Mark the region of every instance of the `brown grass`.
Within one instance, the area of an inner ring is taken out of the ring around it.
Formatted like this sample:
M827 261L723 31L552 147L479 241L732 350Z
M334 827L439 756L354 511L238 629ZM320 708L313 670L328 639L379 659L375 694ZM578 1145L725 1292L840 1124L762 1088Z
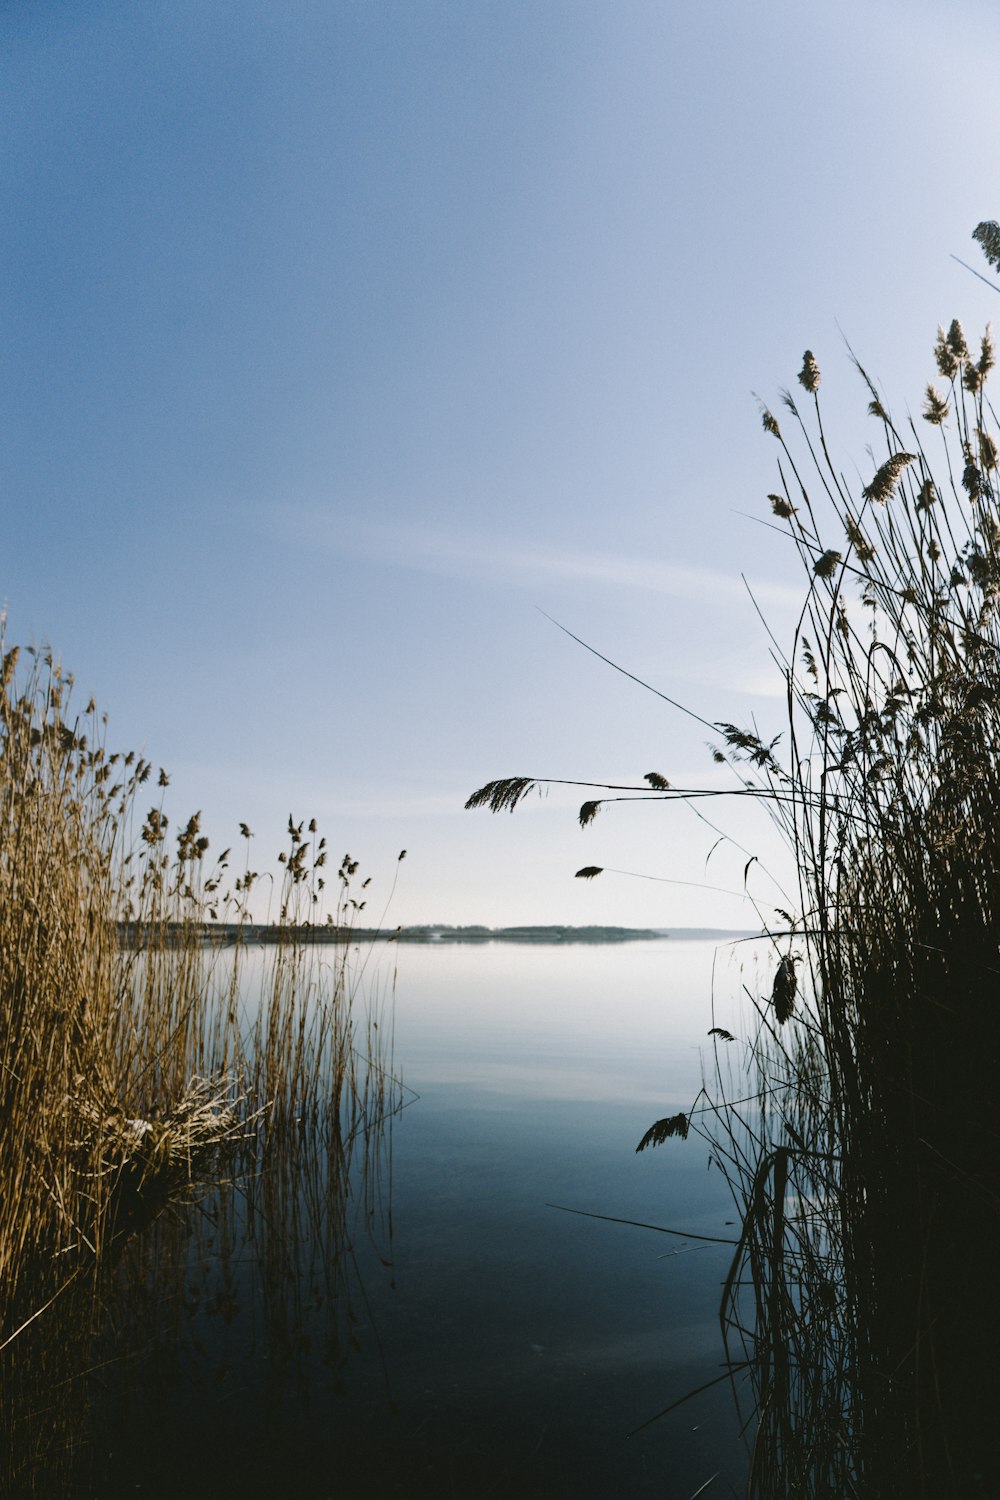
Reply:
M105 724L92 703L76 712L71 681L48 652L20 655L0 638L0 1117L0 1436L0 1492L53 1494L69 1481L86 1438L87 1418L80 1377L107 1322L109 1279L125 1250L169 1206L193 1200L223 1174L246 1196L243 1222L279 1237L306 1180L318 1184L313 1213L329 1243L343 1226L345 1201L378 1156L396 1090L389 1071L391 1024L377 1030L378 1010L360 1022L347 945L316 949L301 941L321 917L327 848L314 823L291 823L275 889L282 939L268 954L255 991L248 981L249 950L240 938L224 948L204 942L206 924L248 920L259 879L246 857L234 870L228 850L211 864L197 814L173 834L147 759L106 750ZM336 922L347 929L363 904L351 894L357 863L346 857L335 878Z

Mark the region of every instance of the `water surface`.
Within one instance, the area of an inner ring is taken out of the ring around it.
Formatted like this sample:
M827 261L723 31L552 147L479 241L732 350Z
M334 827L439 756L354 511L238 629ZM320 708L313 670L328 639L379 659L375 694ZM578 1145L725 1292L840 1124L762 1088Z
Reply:
M151 1337L101 1434L100 1495L208 1496L235 1485L246 1495L467 1497L504 1496L686 1500L715 1473L708 1495L736 1494L746 1461L729 1387L721 1384L630 1439L626 1434L722 1369L717 1305L730 1254L728 1248L565 1212L551 1205L722 1237L734 1236L732 1204L706 1144L693 1136L636 1156L635 1145L653 1120L689 1107L700 1085L715 944L674 940L602 946L446 945L376 950L372 963L396 962L395 1059L407 1086L405 1107L392 1126L390 1159L371 1205L372 1239L363 1234L364 1204L356 1203L348 1290L327 1287L292 1261L286 1273L297 1295L262 1286L249 1249L227 1272L222 1295L206 1241L201 1292L187 1280L187 1319L162 1311L172 1337Z

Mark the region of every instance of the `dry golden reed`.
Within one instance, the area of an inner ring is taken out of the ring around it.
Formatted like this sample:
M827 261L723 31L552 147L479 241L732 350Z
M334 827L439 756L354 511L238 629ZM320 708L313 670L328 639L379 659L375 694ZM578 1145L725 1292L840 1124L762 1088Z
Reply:
M338 1169L324 1176L330 1199L343 1202L350 1191L351 1158L365 1153L395 1095L387 1066L391 1033L366 1030L354 1007L346 944L320 950L308 942L321 915L326 841L290 820L290 845L276 886L278 941L257 1003L250 1008L243 984L247 932L261 876L226 850L212 864L197 813L174 832L161 800L152 801L153 763L140 756L111 752L105 744L106 722L91 701L81 713L73 705L73 681L49 652L8 649L0 627L0 1493L63 1493L87 1438L82 1376L103 1305L96 1292L136 1236L142 1236L165 1206L191 1199L221 1174L267 1183L271 1165L295 1159L296 1170L321 1148ZM346 860L339 873L336 922L346 932L363 903L351 894L356 861ZM169 779L161 769L155 780L158 800Z

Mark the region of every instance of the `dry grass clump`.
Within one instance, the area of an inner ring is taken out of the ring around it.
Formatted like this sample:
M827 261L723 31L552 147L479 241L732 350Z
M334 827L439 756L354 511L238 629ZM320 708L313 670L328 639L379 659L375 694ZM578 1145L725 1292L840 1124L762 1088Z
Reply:
M98 1163L91 1193L82 1201L89 1202L94 1218L85 1225L65 1225L95 1257L98 1244L109 1239L117 1245L150 1223L167 1203L204 1186L220 1156L245 1138L254 1125L246 1120L243 1104L225 1079L192 1077L182 1095L159 1117L149 1120L127 1116L116 1098L99 1098L83 1077L77 1078L77 1092L70 1102L78 1133L71 1146L87 1169Z
M779 912L767 935L768 971L749 992L752 1093L723 1067L716 1028L716 1079L710 1104L694 1112L742 1207L743 1231L724 1297L724 1324L733 1362L753 1375L757 1427L749 1489L753 1496L933 1497L1000 1493L1000 1468L994 1436L995 1379L983 1369L983 1354L1000 1344L1000 1309L993 1288L1000 1217L995 1089L1000 1066L1000 603L1000 427L986 391L995 356L989 328L974 349L957 321L938 333L933 357L946 390L929 387L922 418L897 418L858 364L875 432L862 474L850 479L834 464L824 429L818 360L807 351L800 379L806 398L783 395L790 437L767 408L762 426L778 444L780 492L768 496L771 514L801 558L808 593L794 639L775 657L787 683L788 717L781 737L718 723L716 758L736 767L737 792L765 803L794 851L799 880L797 910ZM535 780L516 778L484 787L469 804L512 809Z
M327 1228L343 1223L342 1205L396 1097L388 1066L391 1031L359 1030L346 947L311 949L305 940L322 913L326 840L292 819L275 889L281 936L266 962L252 964L241 934L260 878L247 859L233 872L228 849L211 865L197 813L173 835L160 793L145 813L154 768L145 758L107 751L104 722L91 701L81 713L72 706L73 683L50 654L7 649L0 630L0 1180L0 1407L3 1411L0 1490L52 1494L68 1482L86 1426L79 1378L101 1318L100 1288L130 1242L167 1207L191 1198L225 1173L237 1184L250 1183L250 1220L276 1181L309 1177L326 1198L316 1211ZM351 893L356 864L347 856L335 882L337 926L348 929L360 904ZM205 941L213 924L226 922L226 945ZM320 1175L311 1162L318 1152L326 1162Z

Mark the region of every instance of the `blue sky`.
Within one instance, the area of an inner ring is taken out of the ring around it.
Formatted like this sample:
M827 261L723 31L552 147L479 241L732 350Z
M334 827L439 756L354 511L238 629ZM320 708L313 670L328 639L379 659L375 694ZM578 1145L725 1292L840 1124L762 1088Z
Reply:
M976 333L993 313L995 294L948 258L953 251L985 270L969 235L996 202L998 12L986 3L668 3L508 0L30 2L0 10L3 81L3 572L9 638L50 644L110 715L112 741L141 748L171 771L174 816L200 807L216 848L249 821L259 862L279 847L288 814L317 817L335 849L352 852L383 896L407 847L389 920L606 922L655 926L753 924L745 902L681 884L571 877L583 863L738 889L747 855L712 834L685 807L614 807L581 832L572 791L529 803L511 819L463 812L465 796L495 775L526 774L633 781L655 768L680 785L725 785L698 727L576 647L540 610L710 720L748 718L781 730L781 684L739 575L745 572L777 634L789 628L803 584L785 544L764 526L775 461L752 391L773 402L815 349L843 469L861 472L871 434L844 335L897 401L919 407L936 324L957 315ZM763 817L719 802L710 815L767 864L781 861ZM754 871L764 909L780 896Z

